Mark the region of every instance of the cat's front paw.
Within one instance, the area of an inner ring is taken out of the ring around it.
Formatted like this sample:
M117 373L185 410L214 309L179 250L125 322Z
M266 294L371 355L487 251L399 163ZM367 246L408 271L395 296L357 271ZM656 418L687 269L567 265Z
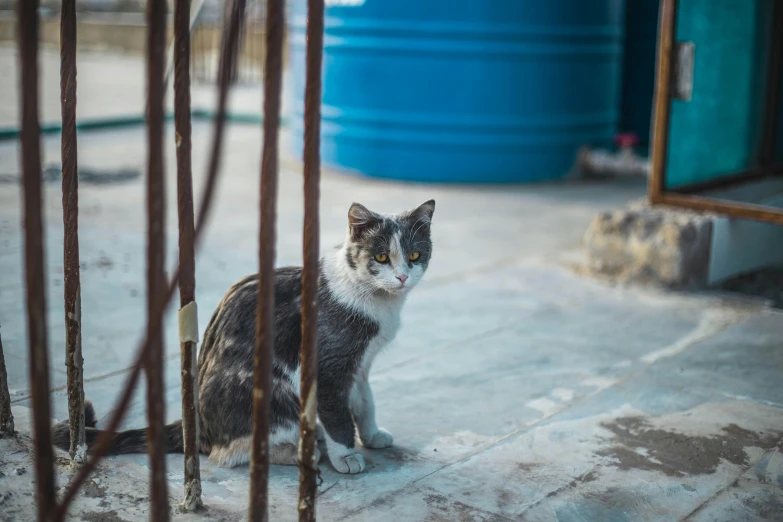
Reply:
M352 453L347 455L341 456L330 460L332 465L338 473L351 474L356 474L365 470L365 462L361 454Z
M365 447L373 449L382 449L390 447L393 445L393 435L381 427L371 437L367 438L361 437L362 443Z

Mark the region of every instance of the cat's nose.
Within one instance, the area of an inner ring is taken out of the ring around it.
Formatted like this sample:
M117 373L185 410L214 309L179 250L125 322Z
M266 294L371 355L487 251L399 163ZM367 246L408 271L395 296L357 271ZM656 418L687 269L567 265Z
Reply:
M403 274L395 276L399 281L400 279L401 284L404 284L408 278L408 276L404 274Z

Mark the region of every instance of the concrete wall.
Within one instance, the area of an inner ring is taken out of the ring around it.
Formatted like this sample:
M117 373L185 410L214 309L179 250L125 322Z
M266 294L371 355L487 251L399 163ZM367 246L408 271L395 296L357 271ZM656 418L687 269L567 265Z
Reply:
M77 24L78 45L81 49L92 50L108 50L139 54L144 53L146 46L146 25L143 13L126 13L99 14L93 13L79 17ZM198 54L207 54L219 51L222 26L219 22L213 18L207 21L198 23L192 37L192 51L195 59ZM249 25L245 34L243 53L261 60L264 54L265 45L264 28L262 23L255 21ZM41 17L41 42L45 45L60 47L59 14L54 13ZM0 42L12 43L16 42L16 18L13 11L0 11ZM172 27L173 21L170 16L168 27L168 43L173 39ZM284 64L286 59L287 52L284 46Z
M143 13L124 13L107 16L92 16L80 17L77 23L77 41L80 47L120 50L133 53L140 53L144 51L146 43L146 26ZM42 16L40 38L42 43L46 45L59 46L60 40L58 15ZM16 18L13 13L8 11L0 13L0 42L16 42ZM172 39L171 22L169 28L168 41Z

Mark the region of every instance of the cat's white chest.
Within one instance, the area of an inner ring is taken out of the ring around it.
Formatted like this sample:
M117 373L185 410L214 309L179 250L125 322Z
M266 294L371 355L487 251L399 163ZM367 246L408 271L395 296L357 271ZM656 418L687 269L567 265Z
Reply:
M366 377L369 373L373 362L376 356L389 344L394 340L400 327L400 315L402 303L396 301L376 307L372 312L372 319L376 321L379 327L378 334L370 341L359 365L359 371Z

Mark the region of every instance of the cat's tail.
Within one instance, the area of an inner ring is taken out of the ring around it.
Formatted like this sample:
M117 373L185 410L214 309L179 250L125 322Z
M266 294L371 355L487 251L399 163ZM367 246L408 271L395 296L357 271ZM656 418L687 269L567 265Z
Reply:
M142 429L135 429L114 433L108 455L147 453L147 428ZM182 424L180 420L164 426L165 448L166 453L180 453L184 451ZM87 399L84 404L85 418L85 433L88 453L91 453L96 441L105 431L96 428L97 421L93 405ZM70 447L70 433L68 421L63 421L54 425L52 429L53 444L57 447L67 451Z

